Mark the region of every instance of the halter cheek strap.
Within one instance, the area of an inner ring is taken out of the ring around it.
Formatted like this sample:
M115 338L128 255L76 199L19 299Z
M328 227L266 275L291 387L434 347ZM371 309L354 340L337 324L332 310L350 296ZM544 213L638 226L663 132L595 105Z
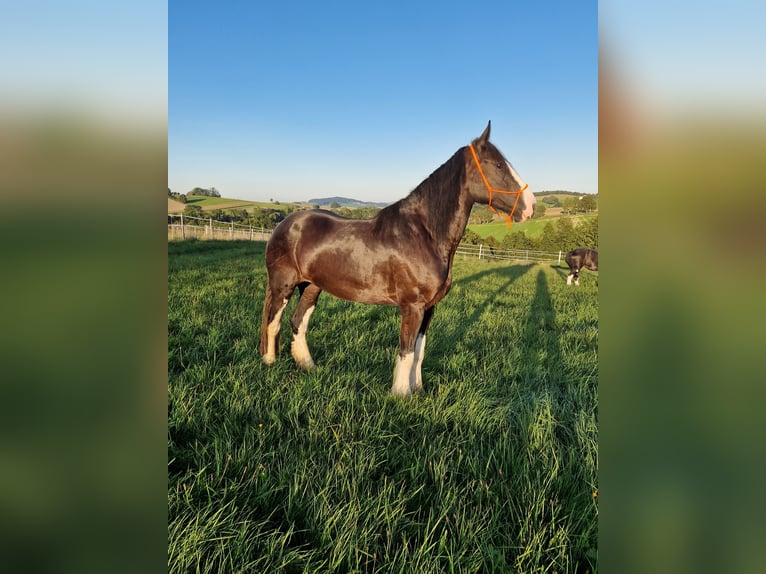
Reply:
M524 187L517 191L511 191L495 189L489 184L488 180L483 171L473 145L469 143L469 146L473 159L486 188L487 188L489 198L488 207L493 212L506 220L508 228L511 228L512 224L512 217L518 203L520 196L527 188L529 184L525 184ZM493 193L509 194L516 194L516 199L512 209L509 214L505 216L497 211L492 205Z

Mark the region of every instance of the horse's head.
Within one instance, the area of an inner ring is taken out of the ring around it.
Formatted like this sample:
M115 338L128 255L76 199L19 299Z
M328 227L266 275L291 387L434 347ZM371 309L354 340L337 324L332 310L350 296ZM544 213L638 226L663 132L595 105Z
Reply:
M511 214L515 222L522 222L532 217L536 201L534 196L526 184L503 155L489 140L491 121L487 126L482 135L473 141L467 152L468 156L468 177L470 193L476 202L484 204L489 204L491 208Z

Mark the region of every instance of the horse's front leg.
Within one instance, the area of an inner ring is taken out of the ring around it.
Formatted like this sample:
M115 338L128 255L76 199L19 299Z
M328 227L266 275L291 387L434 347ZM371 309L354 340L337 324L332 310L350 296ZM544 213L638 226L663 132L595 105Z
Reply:
M400 306L401 317L400 338L400 347L394 371L394 378L391 393L396 395L405 396L409 395L415 390L417 383L417 371L415 367L415 351L419 330L423 322L425 310L423 306L409 305Z

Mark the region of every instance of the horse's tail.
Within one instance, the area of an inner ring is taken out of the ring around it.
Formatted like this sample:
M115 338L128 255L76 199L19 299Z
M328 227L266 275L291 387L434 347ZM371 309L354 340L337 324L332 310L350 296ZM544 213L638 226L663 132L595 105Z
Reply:
M266 355L268 348L268 328L269 310L271 306L273 295L271 288L267 285L264 301L262 317L261 336L259 346L259 351L262 356ZM280 339L279 334L277 334L275 343L276 343L275 349L279 349L279 343Z

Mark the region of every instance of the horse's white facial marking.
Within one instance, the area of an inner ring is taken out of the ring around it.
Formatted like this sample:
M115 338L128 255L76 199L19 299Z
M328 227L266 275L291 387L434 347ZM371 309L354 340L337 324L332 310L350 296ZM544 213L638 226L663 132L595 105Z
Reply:
M274 318L267 328L267 351L263 358L264 363L268 365L273 364L276 359L276 337L280 330L281 324L281 318L284 310L289 300L283 298L283 303L282 305L275 315Z
M506 162L514 180L515 180L521 189L527 186L521 195L521 200L523 201L525 208L521 213L522 217L521 221L524 221L532 217L536 203L536 199L524 180L518 174L510 163L511 162Z
M394 379L391 393L400 396L405 396L410 395L412 391L411 378L413 378L414 353L410 352L403 356L397 356L396 365L394 371Z
M506 162L509 169L511 173L513 178L517 183L520 187L524 187L526 184L518 174L510 163L511 162Z
M315 366L308 347L306 338L306 334L310 318L316 306L312 306L306 310L303 316L297 332L294 336L291 345L291 351L292 355L299 367L307 370L315 368Z
M423 383L422 382L422 375L421 370L426 340L426 335L422 334L419 334L416 340L415 349L415 378L413 391L416 392L422 390Z

